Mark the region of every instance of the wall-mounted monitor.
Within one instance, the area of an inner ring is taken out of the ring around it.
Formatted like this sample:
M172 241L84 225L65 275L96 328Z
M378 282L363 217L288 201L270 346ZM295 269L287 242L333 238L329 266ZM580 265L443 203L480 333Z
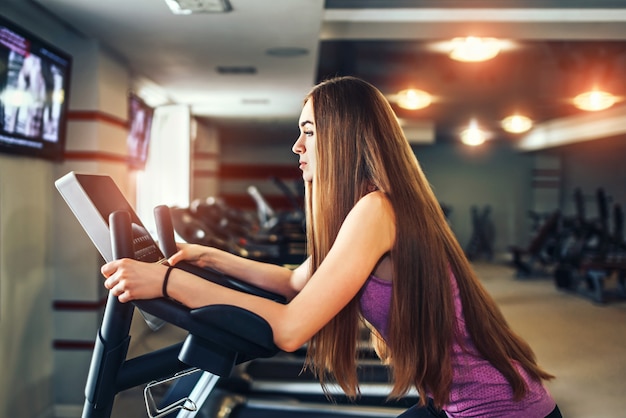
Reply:
M59 161L63 159L65 148L65 137L69 94L70 74L72 62L71 56L15 24L0 16L0 152L16 154Z
M129 164L132 168L139 169L143 169L147 160L154 109L149 106L136 95L131 92L128 99L128 109L129 131L127 139L128 157Z

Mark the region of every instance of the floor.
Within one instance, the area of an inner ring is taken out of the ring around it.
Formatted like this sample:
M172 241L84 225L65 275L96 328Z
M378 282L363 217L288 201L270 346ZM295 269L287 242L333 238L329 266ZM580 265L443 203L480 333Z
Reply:
M599 305L581 296L557 290L550 278L537 278L517 279L509 266L503 263L476 263L475 269L485 286L496 300L513 329L528 341L534 349L541 366L558 377L547 385L560 406L564 418L611 418L626 417L626 302L615 302ZM178 340L185 334L174 328L166 327L157 332L150 332L140 320L133 324L134 339L131 348L131 354L149 351ZM146 417L142 388L118 394L112 418Z

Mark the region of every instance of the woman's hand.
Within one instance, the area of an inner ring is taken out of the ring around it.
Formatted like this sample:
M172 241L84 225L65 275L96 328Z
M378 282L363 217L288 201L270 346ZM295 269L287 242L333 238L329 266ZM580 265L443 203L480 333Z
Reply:
M106 278L104 283L105 287L111 291L114 296L117 296L119 301L123 303L138 299L151 299L163 296L162 291L163 280L167 269L166 265L142 262L130 259L120 259L108 263L102 266L101 271Z
M173 255L168 260L169 265L175 265L182 260L200 267L206 268L211 266L208 253L209 251L209 247L196 244L176 243L179 251Z

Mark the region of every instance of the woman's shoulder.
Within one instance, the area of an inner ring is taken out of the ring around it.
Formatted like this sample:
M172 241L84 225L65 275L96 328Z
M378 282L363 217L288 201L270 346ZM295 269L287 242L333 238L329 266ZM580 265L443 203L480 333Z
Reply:
M377 190L364 195L355 205L351 212L356 216L361 216L369 218L387 219L395 222L395 214L390 200L384 192Z
M383 192L379 190L375 190L368 193L363 196L356 204L360 204L374 206L376 205L391 208L391 203L387 195Z

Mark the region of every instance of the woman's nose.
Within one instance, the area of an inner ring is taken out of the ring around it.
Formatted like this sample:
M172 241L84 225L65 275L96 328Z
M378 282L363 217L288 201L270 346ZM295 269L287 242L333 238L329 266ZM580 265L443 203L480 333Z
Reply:
M304 152L304 146L303 135L301 134L296 140L292 147L292 151L296 154L300 154Z

